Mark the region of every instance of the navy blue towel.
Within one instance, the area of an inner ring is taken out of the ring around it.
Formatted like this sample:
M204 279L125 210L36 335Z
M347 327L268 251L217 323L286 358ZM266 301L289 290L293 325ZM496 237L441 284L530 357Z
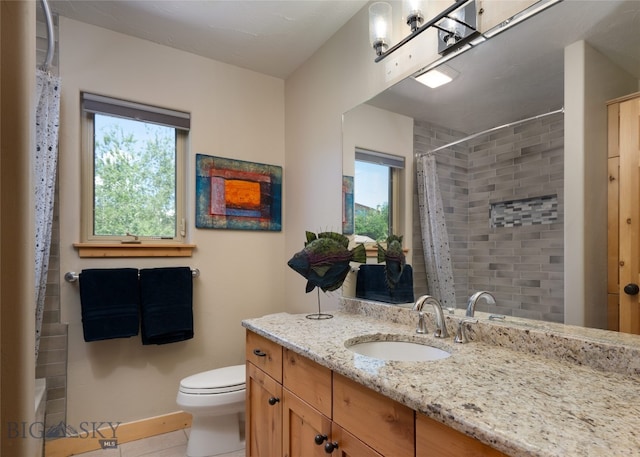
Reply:
M140 270L141 316L142 345L173 343L193 338L192 285L192 275L190 267L170 267L166 268L144 269Z
M83 269L79 276L79 283L81 303L84 340L88 342L116 338L123 338L137 335L139 330L139 303L138 270L130 268L120 269Z
M356 283L356 297L364 299L396 304L401 303L409 303L414 302L412 265L405 265L399 281L393 289L388 288L385 279L385 264L366 264L359 266Z

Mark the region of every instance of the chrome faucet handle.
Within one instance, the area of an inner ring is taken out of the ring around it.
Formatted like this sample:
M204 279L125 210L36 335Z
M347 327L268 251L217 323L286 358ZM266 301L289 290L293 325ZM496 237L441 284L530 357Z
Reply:
M419 311L418 314L419 318L418 319L418 323L416 329L416 333L420 334L424 334L428 333L427 327L426 325L425 316L423 311Z
M454 340L455 343L468 343L469 341L466 330L465 324L470 323L477 323L479 319L473 319L465 318L460 321Z

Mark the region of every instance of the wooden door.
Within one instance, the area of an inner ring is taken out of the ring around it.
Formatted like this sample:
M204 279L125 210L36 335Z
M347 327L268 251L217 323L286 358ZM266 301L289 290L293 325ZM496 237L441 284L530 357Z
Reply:
M247 363L247 393L246 408L247 412L246 419L246 457L273 457L282 455L282 386L272 378L251 363Z
M640 94L636 94L611 102L608 107L609 121L609 241L609 276L608 281L610 329L631 333L640 334L640 111ZM617 330L615 324L616 313L618 324Z

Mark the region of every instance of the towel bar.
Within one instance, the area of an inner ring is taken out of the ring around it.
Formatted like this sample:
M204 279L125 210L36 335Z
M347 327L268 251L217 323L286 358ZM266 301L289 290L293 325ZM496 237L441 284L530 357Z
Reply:
M76 282L79 278L79 274L74 272L66 272L64 276L65 281L72 283L72 282ZM194 268L196 269L191 269L192 276L195 278L199 277L200 273L199 268Z

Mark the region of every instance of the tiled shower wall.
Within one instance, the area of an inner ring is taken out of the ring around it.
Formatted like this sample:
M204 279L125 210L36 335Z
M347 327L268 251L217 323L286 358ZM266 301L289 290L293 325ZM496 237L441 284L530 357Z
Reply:
M464 144L454 146L444 154L436 156L439 186L441 191L451 251L455 290L458 306L467 294L468 290L468 258L467 254L468 196L467 170L468 162L468 146ZM414 149L416 153L425 152L461 139L465 134L437 126L425 123L415 123L414 128ZM421 233L419 209L417 191L417 183L414 182L414 235L413 258L414 263L419 259L421 268L414 268L414 291L418 297L416 288L419 284L423 289L423 293L427 293L426 277Z
M490 307L481 301L476 309L503 314L559 322L563 321L564 258L563 253L563 209L564 125L562 113L524 124L499 130L436 153L439 180L452 253L455 287L458 307L464 307L469 296L477 290L488 290L496 296L497 304ZM557 201L557 220L552 223L541 223L537 220L532 225L509 227L490 227L490 208L492 204L521 200L555 194ZM414 127L415 152L424 152L464 136L426 123L416 123ZM416 245L421 243L420 238L415 235ZM421 255L414 249L414 257ZM414 204L414 216L418 219ZM419 234L419 221L416 228Z
M59 227L58 192L56 187L53 228L52 235L48 276L39 355L36 368L36 378L47 378L47 400L45 418L45 425L47 429L54 425L66 420L67 324L60 323L60 295L59 246ZM38 5L37 12L36 62L40 66L44 63L47 47L47 32L42 11ZM57 41L56 50L50 71L57 75L58 62ZM57 17L54 17L54 27L57 35Z

